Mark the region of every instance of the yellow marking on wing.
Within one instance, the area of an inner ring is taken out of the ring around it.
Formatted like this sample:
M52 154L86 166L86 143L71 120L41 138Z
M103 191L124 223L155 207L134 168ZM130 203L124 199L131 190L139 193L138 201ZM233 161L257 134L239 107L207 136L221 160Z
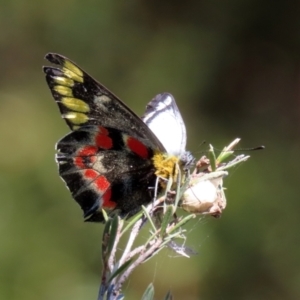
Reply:
M60 85L69 87L73 87L74 85L74 81L71 79L63 77L57 76L53 78L54 82Z
M62 70L67 77L73 79L73 80L78 82L83 83L83 81L84 81L82 76L79 76L75 73L68 69L64 68Z
M77 112L71 112L61 115L64 116L62 117L68 120L75 125L80 125L86 123L88 120L88 116L86 114Z
M82 70L81 70L75 65L69 61L67 60L65 60L64 63L64 68L71 70L73 72L79 76L83 77L83 73Z
M90 108L88 104L82 100L80 99L68 97L64 97L61 99L61 103L66 107L69 109L77 112L86 113L90 111Z
M60 85L57 85L52 88L61 95L64 96L73 97L72 89L68 87Z
M64 63L62 70L66 76L72 79L81 83L83 83L83 75L84 75L82 71L75 65L69 61L65 60Z

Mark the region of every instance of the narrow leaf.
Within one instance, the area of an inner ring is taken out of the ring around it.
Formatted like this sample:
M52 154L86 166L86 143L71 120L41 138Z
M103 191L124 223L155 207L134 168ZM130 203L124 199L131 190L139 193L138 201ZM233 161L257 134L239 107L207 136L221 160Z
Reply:
M177 223L168 233L171 234L169 233L173 232L179 228L187 223L190 219L195 218L195 214L192 214L188 215Z
M168 205L162 221L160 234L162 238L165 236L166 232L166 230L169 224L171 219L173 216L174 210L174 206L172 205Z
M134 226L136 222L140 219L143 214L143 212L141 211L132 218L129 221L125 228L122 230L121 235L121 236L126 232L133 226Z
M165 300L173 300L173 297L170 291L169 290L167 294L164 299Z
M181 198L180 196L181 180L182 180L181 175L181 171L178 164L176 164L176 167L178 171L177 181L176 192L175 207L174 212L176 212L180 198Z
M150 300L154 299L154 287L152 283L151 282L145 291L141 299L144 300Z
M148 211L145 206L142 205L142 207L143 211L151 225L154 231L155 231L157 230L154 223L153 222L153 221Z
M216 169L216 159L213 146L211 144L210 146L210 150L209 148L208 154L209 158L212 171L215 171Z
M110 228L108 244L107 251L107 255L109 256L114 246L115 241L118 229L119 219L119 218L116 214L111 221L111 225Z
M102 259L104 263L107 259L108 255L108 240L109 240L111 224L112 220L110 219L108 219L105 224L102 236Z
M111 282L113 278L114 278L123 272L129 267L133 260L134 259L131 259L127 261L118 268L117 270L113 271L113 272L110 277L108 281L109 282Z

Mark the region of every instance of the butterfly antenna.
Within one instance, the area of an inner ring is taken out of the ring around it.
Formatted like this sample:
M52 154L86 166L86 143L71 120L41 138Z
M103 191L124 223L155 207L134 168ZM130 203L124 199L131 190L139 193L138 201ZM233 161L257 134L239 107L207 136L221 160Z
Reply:
M251 151L264 150L265 148L265 146L263 145L259 146L250 148L241 148L233 150L236 152L237 151Z

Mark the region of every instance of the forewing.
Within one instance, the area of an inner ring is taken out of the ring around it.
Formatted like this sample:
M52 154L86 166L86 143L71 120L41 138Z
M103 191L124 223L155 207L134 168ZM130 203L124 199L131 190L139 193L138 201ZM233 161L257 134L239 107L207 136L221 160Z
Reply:
M162 93L153 98L147 105L145 114L142 118L143 120L161 142L165 148L168 153L179 156L183 155L185 153L186 141L186 130L184 122L177 106L174 98L171 94L167 93Z
M153 133L141 120L137 115L120 100L101 84L96 81L74 63L65 57L54 53L48 53L45 58L54 64L58 65L61 68L48 67L44 67L44 71L46 75L46 79L53 96L59 107L62 116L71 129L75 130L83 126L92 125L100 125L106 127L114 128L127 133L136 138L141 138L147 140L148 145L164 152L165 150L161 143Z

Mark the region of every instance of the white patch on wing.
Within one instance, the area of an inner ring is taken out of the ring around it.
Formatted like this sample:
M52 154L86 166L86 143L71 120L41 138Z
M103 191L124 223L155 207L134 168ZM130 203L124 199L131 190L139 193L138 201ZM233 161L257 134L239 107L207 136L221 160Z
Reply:
M109 97L105 95L100 95L102 96L95 96L94 99L94 103L104 112L108 112L107 105L111 100Z
M175 100L171 94L167 93L162 93L154 97L147 105L145 114L142 118L147 125L153 132L163 145L168 153L180 156L185 152L186 142L186 128L178 108L176 104Z

